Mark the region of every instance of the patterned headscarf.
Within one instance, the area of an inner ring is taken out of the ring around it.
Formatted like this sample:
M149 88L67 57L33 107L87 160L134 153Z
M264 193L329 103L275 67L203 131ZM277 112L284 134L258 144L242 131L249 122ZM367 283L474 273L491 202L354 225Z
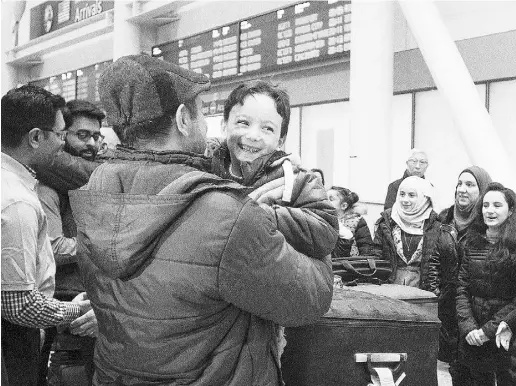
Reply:
M424 220L428 219L432 210L433 186L426 180L416 176L411 176L402 181L399 188L395 203L393 206L391 216L392 220L396 222L405 233L416 235L423 235ZM414 189L417 194L417 200L413 208L409 210L406 210L401 206L399 192L403 189Z
M475 214L473 209L477 201L471 203L467 206L463 207L459 205L457 198L457 188L455 194L454 217L456 227L460 231L468 227L472 222ZM476 166L472 166L465 169L459 174L459 178L463 173L469 173L474 176L478 186L479 190L479 199L486 189L488 184L492 181L490 175L483 168Z

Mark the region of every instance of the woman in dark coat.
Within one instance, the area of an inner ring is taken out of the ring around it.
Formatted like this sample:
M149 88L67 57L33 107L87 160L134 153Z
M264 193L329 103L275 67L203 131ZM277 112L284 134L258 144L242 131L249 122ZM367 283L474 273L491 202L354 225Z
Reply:
M512 379L510 371L512 350L506 351L496 346L495 335L500 322L516 309L516 230L516 196L514 192L498 183L491 183L476 206L476 216L468 232L464 243L461 266L458 277L457 298L457 312L459 331L459 345L460 385L477 386L491 386L496 384L499 386L514 385L516 380Z
M437 215L432 206L433 187L429 182L419 177L412 176L405 179L400 185L395 203L393 207L383 212L375 227L374 255L387 260L391 261L393 271L389 279L391 283L416 287L436 293L437 289L435 278L431 276L430 266L430 258L439 234L440 224L437 220Z
M367 224L361 214L356 212L354 207L358 202L359 198L357 194L348 189L336 186L332 186L328 192L328 198L336 210L339 222L339 239L332 255L333 258L345 257L361 255L368 255L371 253L372 241L371 233Z
M456 289L460 255L459 250L466 233L474 218L474 207L491 181L491 177L483 168L476 166L471 166L461 171L458 177L455 193L455 204L440 213L439 218L442 224L439 239L432 257L430 267L436 270L432 275L437 278L439 291L438 306L438 314L441 322L438 359L450 364L449 371L454 385L459 384L456 378L458 332L456 310Z

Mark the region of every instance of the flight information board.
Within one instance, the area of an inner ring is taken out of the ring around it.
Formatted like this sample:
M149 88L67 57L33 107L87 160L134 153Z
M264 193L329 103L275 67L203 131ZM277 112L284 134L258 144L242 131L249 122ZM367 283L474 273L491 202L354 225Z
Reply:
M238 71L238 22L231 25L208 31L198 35L165 44L159 48L153 47L153 53L160 51L160 55L152 55L155 56L162 56L164 60L181 65L183 67L204 74L209 74L210 78L215 79L237 75Z
M312 63L349 56L350 46L351 10L351 1L335 0L304 2L209 31L189 37L153 47L152 52L153 56L159 57L188 69L205 74L213 80L224 79L241 75L275 71L302 64Z
M87 100L93 103L100 103L98 91L98 81L102 72L113 61L106 61L74 71L71 71L47 78L29 82L30 84L42 87L51 92L62 96L67 101L75 99L80 99Z

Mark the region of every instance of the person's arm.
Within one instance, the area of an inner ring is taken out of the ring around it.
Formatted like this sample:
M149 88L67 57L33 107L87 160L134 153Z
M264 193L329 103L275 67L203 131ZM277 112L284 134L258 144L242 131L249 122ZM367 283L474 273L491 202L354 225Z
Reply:
M37 188L38 195L44 211L47 216L47 221L48 227L47 232L50 239L55 260L57 266L76 262L76 249L77 243L75 237L66 237L64 236L60 206L60 198L56 191L44 185L39 184Z
M76 303L59 301L55 299L47 297L36 289L29 291L1 291L1 317L12 323L33 328L46 328L59 325L68 324L81 315L89 311L90 307L89 301L83 301Z
M376 221L375 226L374 239L371 250L372 255L385 260L389 260L388 255L388 251L384 251L384 245L383 222L385 220L381 217ZM385 249L389 246L385 245Z
M498 326L501 321L505 321L508 317L512 313L516 312L516 298L513 298L511 302L506 305L496 312L494 316L481 327L485 334L489 339L494 339Z
M74 190L79 188L87 183L92 172L98 167L100 163L86 160L81 157L74 156L64 151L59 151L44 161L34 166L38 180L42 183L63 194L67 194L69 190Z
M332 253L338 239L338 222L335 210L328 200L326 192L316 175L301 170L294 178L290 203L284 203L272 204L270 208L277 225L278 230L283 234L289 244L293 246L297 251L314 258L320 259Z
M516 331L516 310L512 310L504 319L504 320L508 325L512 331Z
M460 336L464 337L474 330L478 329L479 326L474 317L470 301L469 289L470 277L469 268L470 258L466 255L462 257L462 261L458 276L458 280L456 304L458 324Z
M364 218L360 218L356 228L354 236L357 246L359 250L359 254L365 256L371 254L372 246L373 242L369 228Z
M438 296L440 296L442 290L441 289L442 282L441 263L443 247L443 244L441 240L444 236L443 232L441 232L436 245L429 259L429 273L428 271L429 286L432 292L433 292Z
M242 208L235 223L220 261L218 278L220 293L223 299L248 312L264 319L271 320L283 326L296 326L313 323L328 310L332 299L333 277L329 256L320 260L313 259L298 252L287 243L283 235L278 231L273 220L250 199Z

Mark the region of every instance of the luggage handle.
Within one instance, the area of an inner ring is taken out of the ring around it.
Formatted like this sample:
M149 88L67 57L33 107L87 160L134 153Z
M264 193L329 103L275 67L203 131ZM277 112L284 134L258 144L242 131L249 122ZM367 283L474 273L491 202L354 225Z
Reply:
M377 373L376 372L373 367L373 362L374 364L385 363L397 363L397 364L392 371L393 375L403 370L407 360L407 353L355 353L355 362L360 363L367 363L368 368L371 374ZM404 372L403 372L396 383L399 384L404 377Z
M371 273L367 274L362 273L357 271L348 261L339 261L339 265L340 263L345 270L352 272L361 277L372 277L376 274L377 270L375 259L369 258L366 259L369 265L369 267L372 271Z

